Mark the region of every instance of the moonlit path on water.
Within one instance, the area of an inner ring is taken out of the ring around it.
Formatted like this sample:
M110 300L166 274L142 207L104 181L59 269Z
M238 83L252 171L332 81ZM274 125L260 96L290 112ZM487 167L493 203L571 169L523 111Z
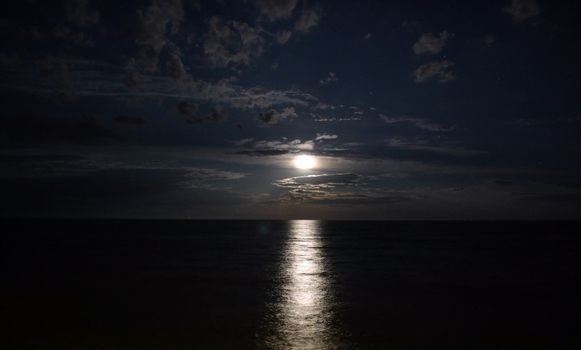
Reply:
M319 221L305 221L290 221L289 236L283 254L280 271L282 280L280 294L280 303L274 307L276 315L275 335L268 343L269 347L276 349L330 349L335 348L332 326L334 316L332 306L333 300L329 267L324 255Z

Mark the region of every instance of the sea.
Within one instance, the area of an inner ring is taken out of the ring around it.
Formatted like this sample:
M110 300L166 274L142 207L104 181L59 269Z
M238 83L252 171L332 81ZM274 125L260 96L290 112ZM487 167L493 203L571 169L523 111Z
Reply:
M528 349L581 349L581 222L316 221L108 220L3 220L0 306L3 322L0 347L4 349L299 349Z

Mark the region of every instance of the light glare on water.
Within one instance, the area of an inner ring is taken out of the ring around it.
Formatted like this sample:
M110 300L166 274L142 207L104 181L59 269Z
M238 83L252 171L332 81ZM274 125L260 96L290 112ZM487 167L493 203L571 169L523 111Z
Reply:
M276 317L276 336L268 344L276 349L334 349L332 331L333 311L331 305L332 301L330 276L327 263L322 250L324 244L321 240L319 221L291 221L290 226L290 232L282 260L281 269L282 279L280 304L275 307Z

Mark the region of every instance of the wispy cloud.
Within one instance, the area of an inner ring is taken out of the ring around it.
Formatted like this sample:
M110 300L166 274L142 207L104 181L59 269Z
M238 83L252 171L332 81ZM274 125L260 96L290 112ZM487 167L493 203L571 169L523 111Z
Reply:
M218 189L222 189L222 186L217 186L216 183L218 182L231 181L241 179L248 175L244 173L227 171L204 168L186 168L183 176L186 180L180 182L180 184L190 188L200 188L209 190Z
M478 150L467 149L467 148L448 142L436 143L426 139L419 138L411 139L399 137L393 137L385 141L388 147L396 149L414 151L435 153L452 156L463 157L475 156L485 154L486 152Z
M333 134L321 133L323 134L317 133L315 140L315 141L332 140L337 139L338 137L338 135Z
M272 21L287 19L292 16L294 10L297 4L298 0L254 0L254 2L261 14L266 16L270 22L274 22Z
M130 77L124 69L109 65L103 70L104 63L74 59L51 59L39 61L25 62L10 71L4 72L0 87L41 95L52 96L56 93L70 98L83 96L128 98L151 97L161 97L177 99L181 101L200 101L245 110L259 109L263 110L278 106L288 107L293 106L314 107L322 103L319 99L313 95L297 89L282 90L265 88L260 86L246 87L234 84L234 79L223 79L215 81L199 80L194 79L178 82L173 78L154 74L140 74L134 71ZM39 69L43 75L34 74ZM129 77L131 87L126 84Z
M388 116L380 113L380 117L386 124L408 123L413 125L419 129L438 132L448 132L454 130L454 127L447 127L435 122L433 122L425 118L415 117L403 115L393 116Z

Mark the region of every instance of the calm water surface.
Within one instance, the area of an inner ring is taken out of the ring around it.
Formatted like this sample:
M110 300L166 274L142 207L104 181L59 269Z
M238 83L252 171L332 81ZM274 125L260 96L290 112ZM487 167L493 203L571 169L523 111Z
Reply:
M580 344L580 239L578 223L509 223L258 221L12 221L2 240L2 312L7 323L2 348L14 349L578 349Z
M279 289L276 293L280 295L279 302L271 304L269 311L269 325L276 335L266 339L267 347L275 349L329 349L337 347L340 343L336 334L340 330L336 329L334 323L336 298L334 294L331 269L325 255L323 239L321 233L321 223L317 221L291 221L289 225L289 236L285 245L280 266L280 276Z

